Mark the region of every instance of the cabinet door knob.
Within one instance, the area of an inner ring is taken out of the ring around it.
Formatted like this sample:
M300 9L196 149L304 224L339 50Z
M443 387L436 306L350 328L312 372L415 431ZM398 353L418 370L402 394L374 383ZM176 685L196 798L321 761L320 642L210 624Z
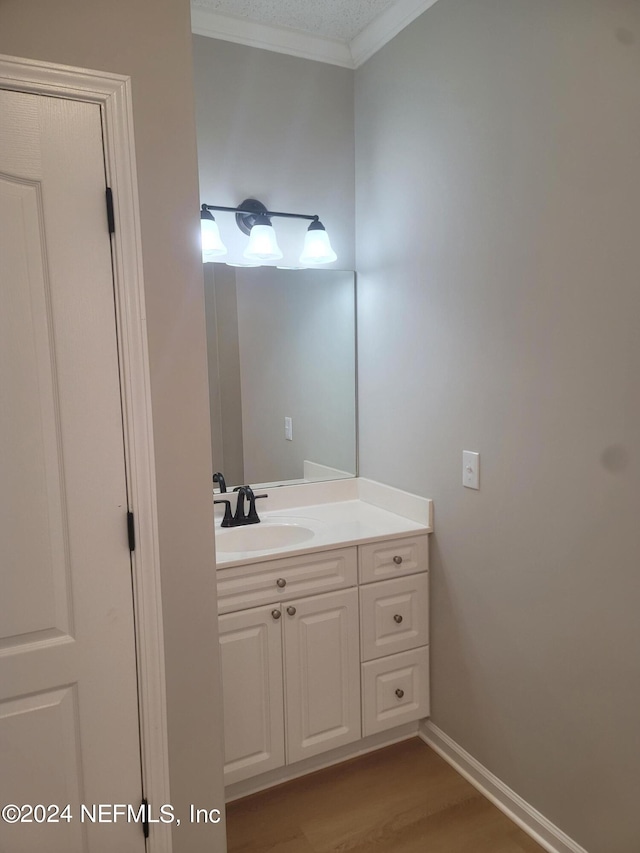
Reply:
M402 615L398 614L395 614L393 618L394 618L394 621L398 624L402 623L403 619Z
M293 616L296 614L296 607L291 605L287 607L287 611L288 615Z
M276 582L278 587L283 589L286 585L286 579L282 578L279 578Z
M402 699L404 696L404 690L400 688L399 688L395 690L395 695L399 698L397 699Z
M274 620L277 620L281 618L281 612L279 609L275 609L271 611L271 614Z
M398 565L402 564L403 560L403 559L401 556L397 555L393 557L393 562L397 565Z

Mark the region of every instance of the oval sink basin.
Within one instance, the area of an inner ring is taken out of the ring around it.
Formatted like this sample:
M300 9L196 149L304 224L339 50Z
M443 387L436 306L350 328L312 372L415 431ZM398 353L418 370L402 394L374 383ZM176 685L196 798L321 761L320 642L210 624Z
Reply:
M314 535L314 531L309 528L295 524L289 524L262 522L258 524L228 529L219 528L216 532L216 547L218 551L226 553L258 551L276 549L295 545L311 539Z

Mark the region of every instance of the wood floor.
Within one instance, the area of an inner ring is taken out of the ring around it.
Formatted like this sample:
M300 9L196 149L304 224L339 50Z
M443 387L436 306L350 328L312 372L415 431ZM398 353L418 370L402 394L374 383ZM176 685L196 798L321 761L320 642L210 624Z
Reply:
M415 738L234 802L227 806L228 852L235 853L544 853L543 849L514 824L422 741Z

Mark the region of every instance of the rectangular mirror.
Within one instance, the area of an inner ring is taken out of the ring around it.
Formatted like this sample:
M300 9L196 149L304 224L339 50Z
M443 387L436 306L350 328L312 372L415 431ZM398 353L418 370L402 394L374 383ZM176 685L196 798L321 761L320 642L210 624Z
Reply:
M211 418L213 471L222 471L229 486L244 484L288 484L356 476L356 361L355 274L351 271L309 269L283 270L274 267L238 268L220 264L204 264ZM287 438L285 419L290 419L290 438Z

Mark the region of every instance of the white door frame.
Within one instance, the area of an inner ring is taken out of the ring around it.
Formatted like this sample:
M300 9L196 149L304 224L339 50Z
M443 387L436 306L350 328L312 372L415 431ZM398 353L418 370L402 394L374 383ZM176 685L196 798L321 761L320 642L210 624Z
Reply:
M143 781L145 794L155 815L161 805L170 803L167 722L154 454L139 212L130 77L0 55L0 88L93 103L100 106L103 120L107 185L112 187L115 211L115 232L113 243L116 314L121 372L125 451L130 509L136 514L136 548L132 554ZM170 824L152 824L147 850L151 853L172 853L172 836Z

